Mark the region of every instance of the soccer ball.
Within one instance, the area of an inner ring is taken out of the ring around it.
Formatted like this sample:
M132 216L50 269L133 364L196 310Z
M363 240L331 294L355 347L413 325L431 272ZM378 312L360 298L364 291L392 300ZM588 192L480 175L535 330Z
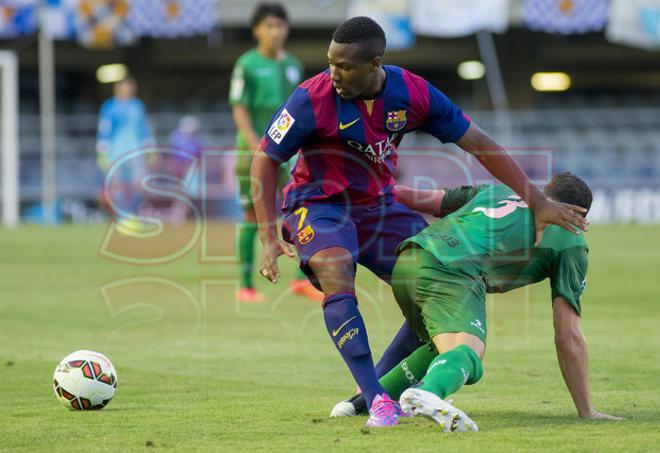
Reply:
M53 382L55 396L63 405L72 410L99 410L106 406L111 400L116 392L117 382L117 374L115 368L107 357L97 352L86 350L80 350L72 353L63 358L57 366L54 373Z

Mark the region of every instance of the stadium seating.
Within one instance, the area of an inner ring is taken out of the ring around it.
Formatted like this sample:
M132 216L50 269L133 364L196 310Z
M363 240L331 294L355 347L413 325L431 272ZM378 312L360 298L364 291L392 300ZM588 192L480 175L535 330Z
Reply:
M660 109L649 107L649 100L642 97L632 97L626 101L606 94L595 98L572 101L574 108L567 108L567 102L550 103L537 110L510 112L509 120L491 111L470 111L470 115L490 134L504 145L520 150L547 150L551 152L554 170L570 170L586 178L595 187L610 187L614 184L628 183L633 186L656 186L660 168ZM89 104L77 103L73 112L59 115L57 122L57 169L58 195L91 201L96 198L102 180L95 164L95 137L98 118L96 112L90 112ZM203 102L196 99L179 106L168 102L160 102L149 116L158 144L167 144L169 135L182 115L195 112L200 121L205 146L211 148L232 147L234 140L234 127L228 107L224 101ZM23 113L20 120L21 172L21 197L23 202L37 201L40 191L39 118L35 113ZM403 145L410 146L434 147L438 144L433 138L421 134L413 139L407 138ZM627 108L621 105L635 105Z

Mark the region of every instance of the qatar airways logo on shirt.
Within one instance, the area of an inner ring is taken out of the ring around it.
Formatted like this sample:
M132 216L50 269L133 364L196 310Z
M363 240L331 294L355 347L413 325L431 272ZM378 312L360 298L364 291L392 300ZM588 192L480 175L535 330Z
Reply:
M346 139L346 144L352 148L360 152L364 156L372 162L381 164L384 163L385 159L392 154L395 150L394 142L399 135L397 132L384 139L373 144L364 144L356 140L350 139Z

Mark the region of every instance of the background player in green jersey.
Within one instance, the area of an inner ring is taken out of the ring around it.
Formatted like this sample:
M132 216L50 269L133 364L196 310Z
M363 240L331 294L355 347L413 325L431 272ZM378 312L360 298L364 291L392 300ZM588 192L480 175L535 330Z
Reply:
M257 149L259 139L269 124L274 113L300 82L302 75L302 65L298 59L284 49L289 30L286 10L280 3L261 3L255 8L251 22L253 35L257 41L257 47L243 54L236 62L232 77L230 91L230 101L237 130L236 146L238 154L236 171L241 203L245 213L245 220L238 225L237 240L241 277L241 287L237 297L244 302L257 302L262 300L262 296L254 289L252 277L255 241L258 228L250 190L250 179L249 175L253 152ZM312 286L301 271L297 279L291 282L292 288L295 293L317 300L322 300L322 294ZM280 171L280 187L289 179L288 166L281 166Z
M502 292L548 279L551 285L556 348L561 372L581 418L616 419L593 409L589 390L587 346L580 326L581 296L585 286L588 261L588 246L582 233L576 236L557 226L548 226L538 247L534 246L534 218L527 206L515 193L505 186L464 187L452 190L415 191L398 185L396 194L403 203L418 211L446 217L401 243L392 277L394 295L404 315L415 333L422 339L432 343L432 347L423 346L383 377L380 383L393 398L399 395L402 409L433 419L446 431L477 430L476 425L462 412L443 400L465 384L474 384L483 376L482 359L485 352L487 335L485 298L486 292ZM591 191L581 179L569 173L561 173L544 188L545 195L555 200L589 209L592 198Z

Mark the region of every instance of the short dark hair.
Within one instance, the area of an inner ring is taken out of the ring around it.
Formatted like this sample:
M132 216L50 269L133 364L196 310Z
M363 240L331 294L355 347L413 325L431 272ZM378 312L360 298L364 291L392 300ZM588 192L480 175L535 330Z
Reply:
M266 17L271 16L281 19L288 23L288 16L286 10L282 4L273 2L262 2L256 6L252 15L251 22L251 27L253 28L259 25Z
M349 19L337 27L332 38L335 42L343 44L351 44L355 43L360 45L362 49L362 55L365 59L369 60L374 57L378 56L382 57L385 51L386 45L386 37L384 32L377 22L370 18L365 16L357 16Z
M577 176L569 172L564 172L556 175L552 179L544 188L545 195L557 201L571 204L579 206L589 210L593 199L592 193L587 183Z

